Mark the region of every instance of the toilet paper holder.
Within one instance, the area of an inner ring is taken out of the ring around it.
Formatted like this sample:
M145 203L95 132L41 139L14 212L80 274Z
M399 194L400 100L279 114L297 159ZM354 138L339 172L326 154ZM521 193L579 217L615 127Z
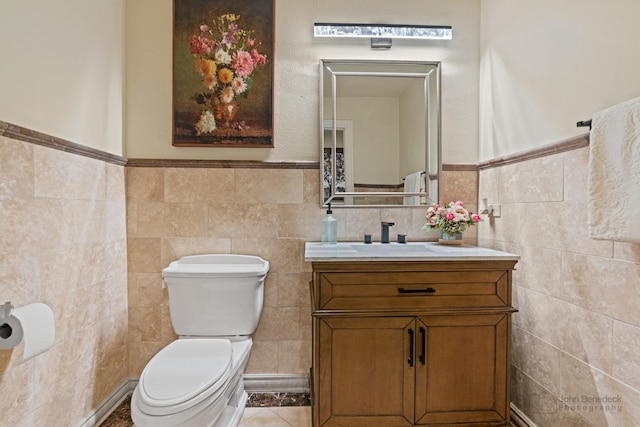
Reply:
M5 322L5 319L9 318L14 310L14 306L9 302L4 302L6 303L0 306L0 338L6 339L6 338L10 337L13 331L11 326Z

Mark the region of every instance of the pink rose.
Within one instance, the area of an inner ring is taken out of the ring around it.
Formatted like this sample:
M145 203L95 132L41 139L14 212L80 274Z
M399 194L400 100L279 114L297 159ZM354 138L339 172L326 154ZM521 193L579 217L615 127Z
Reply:
M481 219L480 215L476 214L475 213L472 217L473 222L477 222L481 221Z
M204 37L192 35L189 39L190 49L190 53L194 56L201 55L205 55L210 53L213 45L213 41Z
M445 219L449 220L453 220L454 218L454 214L452 213L448 213L445 215Z
M251 55L254 65L262 65L266 64L267 59L265 55L258 53L256 49L252 49Z
M459 200L455 202L455 204L460 206L464 206L464 203L460 200Z
M455 206L451 208L452 214L453 214L455 218L455 222L465 222L469 221L469 213L465 208L460 205L455 205Z
M248 77L253 71L254 67L254 63L250 53L243 51L238 51L233 54L232 61L232 66L236 72L237 75L244 78Z

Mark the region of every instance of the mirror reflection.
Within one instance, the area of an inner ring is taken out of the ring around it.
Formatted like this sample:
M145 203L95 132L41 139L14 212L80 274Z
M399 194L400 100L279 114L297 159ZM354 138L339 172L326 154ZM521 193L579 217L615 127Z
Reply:
M323 164L322 174L321 205L331 203L333 207L395 206L420 207L434 203L438 200L439 152L440 136L439 63L422 62L321 60L321 145Z

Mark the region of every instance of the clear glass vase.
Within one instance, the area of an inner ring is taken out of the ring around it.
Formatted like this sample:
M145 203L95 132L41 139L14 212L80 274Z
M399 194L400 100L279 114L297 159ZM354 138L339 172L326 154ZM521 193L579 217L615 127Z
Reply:
M443 244L454 245L461 245L463 242L463 233L449 233L445 231L440 229L439 232L439 243Z

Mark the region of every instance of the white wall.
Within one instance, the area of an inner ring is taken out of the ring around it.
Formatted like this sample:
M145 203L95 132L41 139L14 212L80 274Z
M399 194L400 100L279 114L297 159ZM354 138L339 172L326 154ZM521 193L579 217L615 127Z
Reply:
M354 184L385 184L390 185L399 183L399 149L400 145L399 134L399 97L340 97L337 101L337 120L350 120L353 124ZM376 126L387 121L389 122L389 126Z
M633 0L565 0L482 0L481 15L480 78L480 161L486 160L588 132L588 128L576 128L576 121L590 119L595 112L614 104L640 96L640 80L637 75L640 65L640 51L637 44L640 39L640 2Z
M127 27L127 111L126 148L122 148L123 36L123 0L64 0L53 2L26 0L0 2L0 120L16 124L116 154L155 158L210 158L275 160L318 160L317 63L319 58L410 59L442 61L443 111L443 159L445 163L473 163L587 132L586 128L575 128L575 121L591 118L594 112L613 104L640 95L640 79L636 78L640 60L636 45L640 32L636 19L640 14L640 3L633 0L605 1L497 0L457 0L406 0L398 5L376 0L368 1L366 9L356 0L342 1L278 0L276 7L275 149L220 149L176 148L171 146L171 61L172 1L138 0L126 3ZM311 27L314 21L324 21L453 24L453 41L422 44L397 41L390 51L372 51L367 42L313 40ZM478 107L478 91L482 100Z
M280 0L276 1L274 127L275 149L231 148L189 148L172 146L172 100L172 1L136 0L127 3L127 94L126 155L131 158L178 158L286 161L318 160L319 128L318 67L319 59L362 59L442 61L444 162L453 163L475 163L477 159L478 135L478 55L480 3L476 0L405 0L393 3L381 0ZM392 49L387 51L370 50L369 39L342 41L313 38L313 22L362 22L452 25L454 38L450 41L412 43L396 41Z
M122 154L123 107L123 63L124 11L123 0L19 0L21 1L0 1L0 120L118 155Z
M417 79L410 85L412 86L404 92L400 102L400 145L399 178L398 183L402 182L401 179L411 173L424 170L424 160L426 156L424 144L416 144L416 141L426 141L425 128L421 126L411 126L411 123L418 123L421 118L425 117L426 112L424 104L424 81Z

